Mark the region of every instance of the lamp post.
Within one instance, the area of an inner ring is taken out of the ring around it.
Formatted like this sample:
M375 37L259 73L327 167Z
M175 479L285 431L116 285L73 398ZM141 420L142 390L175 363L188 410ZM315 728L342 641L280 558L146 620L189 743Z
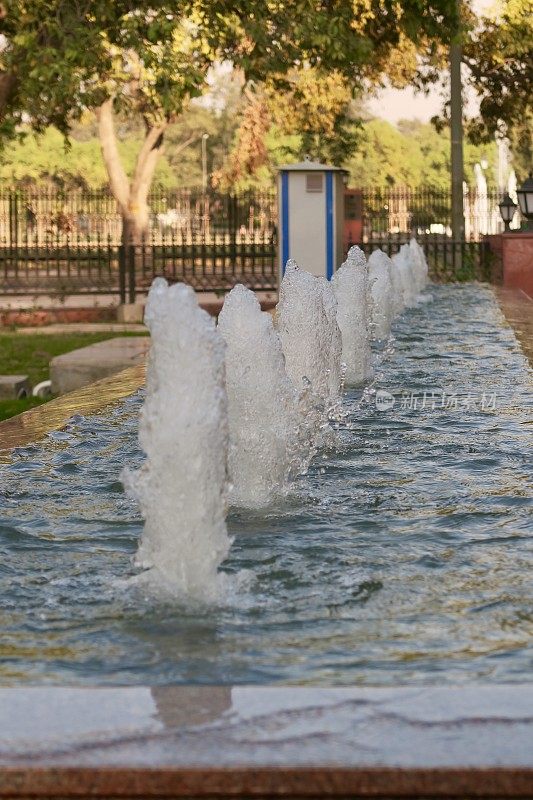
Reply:
M507 192L499 204L500 214L504 223L505 232L509 232L510 228L510 224L514 216L517 207Z
M463 111L461 67L462 61L461 4L462 0L455 0L458 20L458 25L451 42L449 55L450 75L450 122L451 144L451 217L452 237L457 251L455 256L460 262L462 251L462 242L465 237L465 229L463 188L464 170L463 143Z
M533 173L530 172L528 179L523 183L521 187L517 189L517 193L518 201L521 213L528 221L528 230L531 226L531 222L533 219Z

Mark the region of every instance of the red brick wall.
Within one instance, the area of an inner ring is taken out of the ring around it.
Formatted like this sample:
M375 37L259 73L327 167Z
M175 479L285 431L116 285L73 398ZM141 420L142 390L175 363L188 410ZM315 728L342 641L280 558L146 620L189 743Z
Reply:
M75 308L14 310L0 311L0 327L16 326L21 327L39 327L59 323L80 323L116 321L116 308L103 308Z
M520 289L533 299L533 232L515 233L502 235L503 284L507 287Z
M0 311L0 327L39 327L59 323L81 323L104 322L115 322L117 317L117 307L103 307L102 308L38 309ZM201 302L200 306L213 316L217 316L222 308L223 300L210 302ZM275 307L277 301L261 301L261 308L266 311Z
M486 237L494 257L493 276L493 282L499 283L508 288L520 289L533 299L533 232L513 233L491 235Z

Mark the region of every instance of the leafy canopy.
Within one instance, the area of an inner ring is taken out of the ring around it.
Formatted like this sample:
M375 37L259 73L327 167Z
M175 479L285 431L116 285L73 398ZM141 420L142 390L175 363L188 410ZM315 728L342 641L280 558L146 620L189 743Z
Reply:
M135 0L5 0L0 29L6 43L0 57L0 74L14 78L4 105L3 135L13 133L23 118L39 131L50 123L66 134L73 118L80 117L84 109L96 107L108 97L114 97L117 110L140 113L148 124L174 120L189 99L202 93L209 66L218 60L229 60L244 71L247 79L263 82L271 75L281 85L290 69L304 65L346 76L354 87L381 80L389 65L399 81L409 78L422 81L429 76L456 24L456 0L406 0L252 0L233 2L226 0L185 0L179 3ZM407 55L398 61L398 51Z
M504 0L497 16L482 18L480 25L472 25L468 32L464 48L464 58L470 70L470 81L480 97L479 115L468 123L469 136L474 142L488 141L497 133L509 137L517 169L525 177L533 162L533 113L532 96L533 76L533 2L529 0Z

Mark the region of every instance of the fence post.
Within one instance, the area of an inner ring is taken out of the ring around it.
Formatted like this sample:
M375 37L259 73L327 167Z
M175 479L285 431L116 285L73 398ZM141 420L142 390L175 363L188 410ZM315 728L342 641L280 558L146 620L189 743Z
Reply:
M126 254L124 245L120 243L118 250L119 278L119 292L120 304L123 305L126 303Z
M17 192L10 192L9 197L9 225L10 245L13 250L18 250L18 219L19 215L18 210L18 203L19 197Z
M236 276L237 246L237 227L238 223L237 212L237 195L229 195L229 204L230 244L230 259L231 263L230 266L232 279Z
M136 246L133 242L128 245L128 257L127 261L128 273L128 285L129 295L128 302L131 304L135 303L136 295L135 275L136 255Z
M491 258L492 254L488 237L484 234L479 243L479 258L480 262L479 267L479 279L484 282L495 283Z

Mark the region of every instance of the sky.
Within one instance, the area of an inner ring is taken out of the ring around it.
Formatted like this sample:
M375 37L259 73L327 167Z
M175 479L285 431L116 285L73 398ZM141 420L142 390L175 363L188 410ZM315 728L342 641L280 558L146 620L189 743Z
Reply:
M408 119L417 118L424 122L428 122L432 117L439 114L446 98L441 95L442 87L433 86L427 95L416 93L410 88L399 90L388 88L379 92L376 97L369 99L366 105L371 114L378 116L394 124L401 119ZM473 0L473 7L477 14L485 13L494 8L495 4L494 0ZM467 90L465 99L469 114L475 113L476 99L472 91Z

